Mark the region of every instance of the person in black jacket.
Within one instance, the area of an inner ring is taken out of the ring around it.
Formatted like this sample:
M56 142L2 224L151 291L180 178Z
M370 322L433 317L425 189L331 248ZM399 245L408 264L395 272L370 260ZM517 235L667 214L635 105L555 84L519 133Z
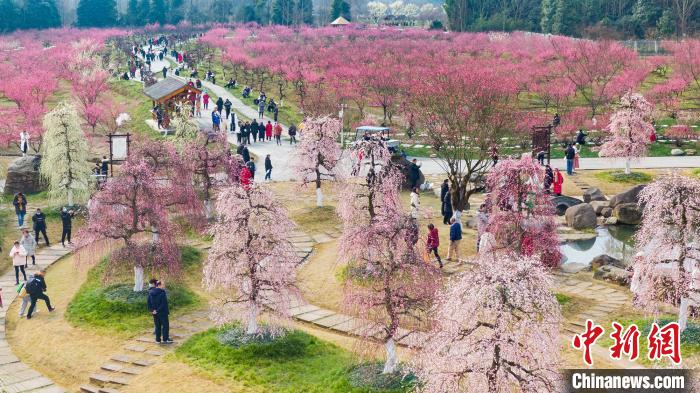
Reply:
M147 301L148 308L154 319L156 342L168 344L173 343L169 336L169 320L168 318L169 312L167 296L163 282L152 278L149 282L153 285L149 290Z
M40 208L36 208L36 213L32 216L33 228L35 232L35 240L38 245L40 232L43 235L44 239L48 248L49 244L50 246L46 231L46 218Z
M573 174L574 160L576 151L574 149L572 144L568 144L568 145L565 151L566 164L567 172L568 176Z
M268 154L267 153L265 160L265 164L264 162L266 172L265 176L265 180L271 180L271 172L273 168L271 161L270 155Z
M27 208L27 202L26 198L21 191L14 196L13 203L17 217L18 221L18 226L21 228L24 224L24 218L26 214Z
M29 309L27 313L27 319L31 319L34 310L39 299L43 299L45 302L50 313L56 309L51 306L50 298L44 293L47 289L44 277L45 275L45 270L43 269L34 275L34 280L32 280L30 284L29 281L25 287L26 292L30 295L31 303Z
M263 121L261 121L258 125L258 138L260 141L264 141L265 139L265 125Z
M62 227L62 231L61 242L64 248L65 247L65 243L66 237L69 244L72 244L71 240L72 220L74 214L74 210L68 210L64 207L61 212Z
M258 124L256 120L254 118L251 124L250 122L250 124L248 130L250 135L252 136L254 144L256 141L257 143L258 131Z
M246 162L246 163L250 161L250 154L248 149L247 146L244 146L241 154L244 162Z
M227 119L229 118L231 111L232 104L230 100L227 98L223 104L224 108L225 108L226 118ZM236 123L232 122L232 125ZM233 129L232 130L233 132Z
M218 97L217 101L216 102L216 106L217 108L219 113L223 113L223 110L224 102L222 98L223 97Z
M442 203L442 207L443 223L446 225L450 225L450 219L452 218L453 212L450 193L448 192L445 196Z

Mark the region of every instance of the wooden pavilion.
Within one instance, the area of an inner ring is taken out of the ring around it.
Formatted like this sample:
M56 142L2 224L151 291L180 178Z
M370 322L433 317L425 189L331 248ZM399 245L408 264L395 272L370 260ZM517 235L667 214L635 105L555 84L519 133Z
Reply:
M181 78L170 76L144 89L144 94L152 100L154 110L153 115L155 120L157 110L162 111L163 117L162 127L168 127L172 114L177 110L192 110L197 96L203 92L186 80Z

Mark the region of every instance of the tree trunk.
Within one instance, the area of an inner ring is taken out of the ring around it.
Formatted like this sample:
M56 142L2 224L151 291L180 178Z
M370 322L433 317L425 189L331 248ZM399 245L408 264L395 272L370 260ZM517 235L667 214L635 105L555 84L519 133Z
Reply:
M631 172L631 159L629 158L627 158L625 164L625 174L630 174Z
M152 225L152 241L154 244L158 242L159 240L159 235L158 228L156 225Z
M74 207L73 192L73 191L70 187L67 191L68 206L72 207L73 205Z
M211 200L206 199L204 202L205 215L207 220L210 221L214 218L213 209L211 201Z
M382 373L387 374L394 373L396 370L398 365L398 361L395 342L393 338L389 338L389 340L385 343L386 357L386 361Z
M680 302L679 311L678 321L680 329L681 333L682 332L686 329L687 325L688 314L689 304L689 299L686 297L682 297Z
M254 335L258 333L259 329L257 321L258 312L259 312L257 304L251 300L249 307L249 312L247 328L246 333L248 335Z
M323 201L323 195L322 191L320 187L317 187L316 190L316 203L317 207L322 207L324 206Z
M134 292L138 292L143 290L144 283L144 268L141 266L135 266L134 269L134 286L133 290Z

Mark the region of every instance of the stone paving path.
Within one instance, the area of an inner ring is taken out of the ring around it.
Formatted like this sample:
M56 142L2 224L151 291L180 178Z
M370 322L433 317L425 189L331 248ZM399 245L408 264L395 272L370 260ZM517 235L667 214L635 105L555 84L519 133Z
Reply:
M0 285L4 307L0 311L1 326L0 339L0 391L4 393L18 393L22 392L41 393L61 393L66 391L48 378L20 361L13 353L6 340L5 331L5 316L11 304L17 297L15 282L14 269L10 267L0 278ZM71 249L57 245L39 249L36 253L36 265L29 265L27 275L49 266L70 252ZM36 306L41 306L41 312L47 312L42 302Z

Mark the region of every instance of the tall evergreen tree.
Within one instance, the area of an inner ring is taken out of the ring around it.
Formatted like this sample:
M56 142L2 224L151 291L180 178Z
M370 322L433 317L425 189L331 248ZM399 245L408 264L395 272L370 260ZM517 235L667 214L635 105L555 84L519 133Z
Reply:
M348 20L351 20L350 9L350 5L347 1L343 0L333 0L331 8L331 20L334 20L341 16Z
M541 7L541 13L540 28L543 33L552 33L552 24L555 11L555 4L556 0L542 0Z
M468 29L470 12L469 5L469 0L445 0L444 6L443 6L448 18L448 23L450 30L458 32L466 31Z
M294 18L295 5L293 0L274 0L272 7L272 23L276 24L285 25L292 25L294 22Z
M563 35L572 35L575 27L575 22L573 6L570 0L555 0L555 10L552 19L552 33Z
M129 0L128 2L126 14L122 16L122 22L127 25L132 26L136 25L138 21L139 8L138 0Z
M11 0L0 0L0 15L3 15L0 18L0 33L3 33L15 30L19 27L18 21L19 17L19 10L16 4Z
M104 27L116 25L118 15L116 1L114 0L79 0L76 11L77 18L76 25L80 27Z
M150 23L154 23L165 24L167 20L167 11L168 13L167 6L165 0L152 0L150 6L148 20Z
M35 28L40 29L57 27L61 27L61 19L56 4L55 0L40 0L39 2L33 3L28 2L20 14L24 16L21 27L26 28Z
M142 25L149 21L149 17L151 8L151 0L140 0L137 9L135 16L135 21L134 25Z
M314 25L313 4L313 0L297 0L296 5L298 12L301 16L301 22L296 23L300 24Z

